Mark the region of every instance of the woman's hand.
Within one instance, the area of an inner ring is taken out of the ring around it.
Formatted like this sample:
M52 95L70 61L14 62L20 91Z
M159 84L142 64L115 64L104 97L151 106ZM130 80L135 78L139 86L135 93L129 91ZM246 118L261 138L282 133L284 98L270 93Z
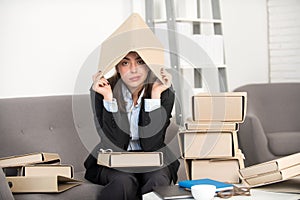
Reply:
M159 80L157 79L154 83L152 87L152 89L151 98L155 99L159 99L162 92L169 88L170 87L172 82L172 78L171 74L167 72L164 68L161 68L161 75L163 82L163 83Z
M104 78L102 72L100 71L93 75L93 84L92 89L96 92L100 94L104 97L104 100L111 101L112 101L113 97L112 90L110 85L107 79Z

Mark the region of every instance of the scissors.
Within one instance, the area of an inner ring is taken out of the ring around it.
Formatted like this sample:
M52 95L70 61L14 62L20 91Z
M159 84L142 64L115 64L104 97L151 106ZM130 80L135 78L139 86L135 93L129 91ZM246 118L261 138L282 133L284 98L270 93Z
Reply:
M252 195L250 193L250 188L248 187L238 187L234 186L233 189L227 190L225 190L217 192L217 197L224 198L229 198L233 196L240 196L238 195L244 196L248 196Z

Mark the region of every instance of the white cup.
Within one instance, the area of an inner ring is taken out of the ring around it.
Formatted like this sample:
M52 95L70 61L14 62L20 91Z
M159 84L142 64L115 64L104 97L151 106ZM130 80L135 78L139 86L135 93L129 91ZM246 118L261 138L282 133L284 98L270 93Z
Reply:
M212 200L214 198L216 191L216 186L207 184L204 184L200 185L195 185L191 187L191 191L192 195L193 196L195 200Z

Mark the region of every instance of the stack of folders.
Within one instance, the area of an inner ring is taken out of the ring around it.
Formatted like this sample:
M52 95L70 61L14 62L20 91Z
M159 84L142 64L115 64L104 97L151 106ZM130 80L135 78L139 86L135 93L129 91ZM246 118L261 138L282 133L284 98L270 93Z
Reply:
M0 166L3 170L6 176L7 181L10 188L13 193L37 193L50 192L57 193L62 192L76 186L80 184L80 181L73 179L74 170L72 165L64 165L60 164L61 160L59 155L56 153L47 153L41 152L39 153L33 153L0 158Z
M238 133L238 125L244 121L246 110L246 105L247 93L243 92L228 92L224 93L217 93L213 94L203 93L192 96L192 119L187 120L185 124L185 129L180 131L178 135L181 153L184 160L187 177L191 180L207 178L223 182L232 183L240 183L239 170L244 167L243 155L238 146L237 131Z
M250 186L253 187L261 186L270 184L283 181L297 176L300 175L300 153L296 153L288 156L283 157L273 160L258 164L244 168L239 170L241 178Z

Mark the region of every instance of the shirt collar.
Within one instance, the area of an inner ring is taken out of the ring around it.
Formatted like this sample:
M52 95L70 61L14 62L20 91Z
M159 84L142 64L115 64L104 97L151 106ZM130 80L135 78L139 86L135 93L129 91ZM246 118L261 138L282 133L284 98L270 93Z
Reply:
M122 92L124 100L126 103L126 109L127 111L132 110L130 109L134 106L133 103L132 95L128 88L126 87L124 83L122 85ZM142 92L141 92L137 101L137 105L135 106L140 106L142 99L142 98L144 94L145 88L143 88Z

